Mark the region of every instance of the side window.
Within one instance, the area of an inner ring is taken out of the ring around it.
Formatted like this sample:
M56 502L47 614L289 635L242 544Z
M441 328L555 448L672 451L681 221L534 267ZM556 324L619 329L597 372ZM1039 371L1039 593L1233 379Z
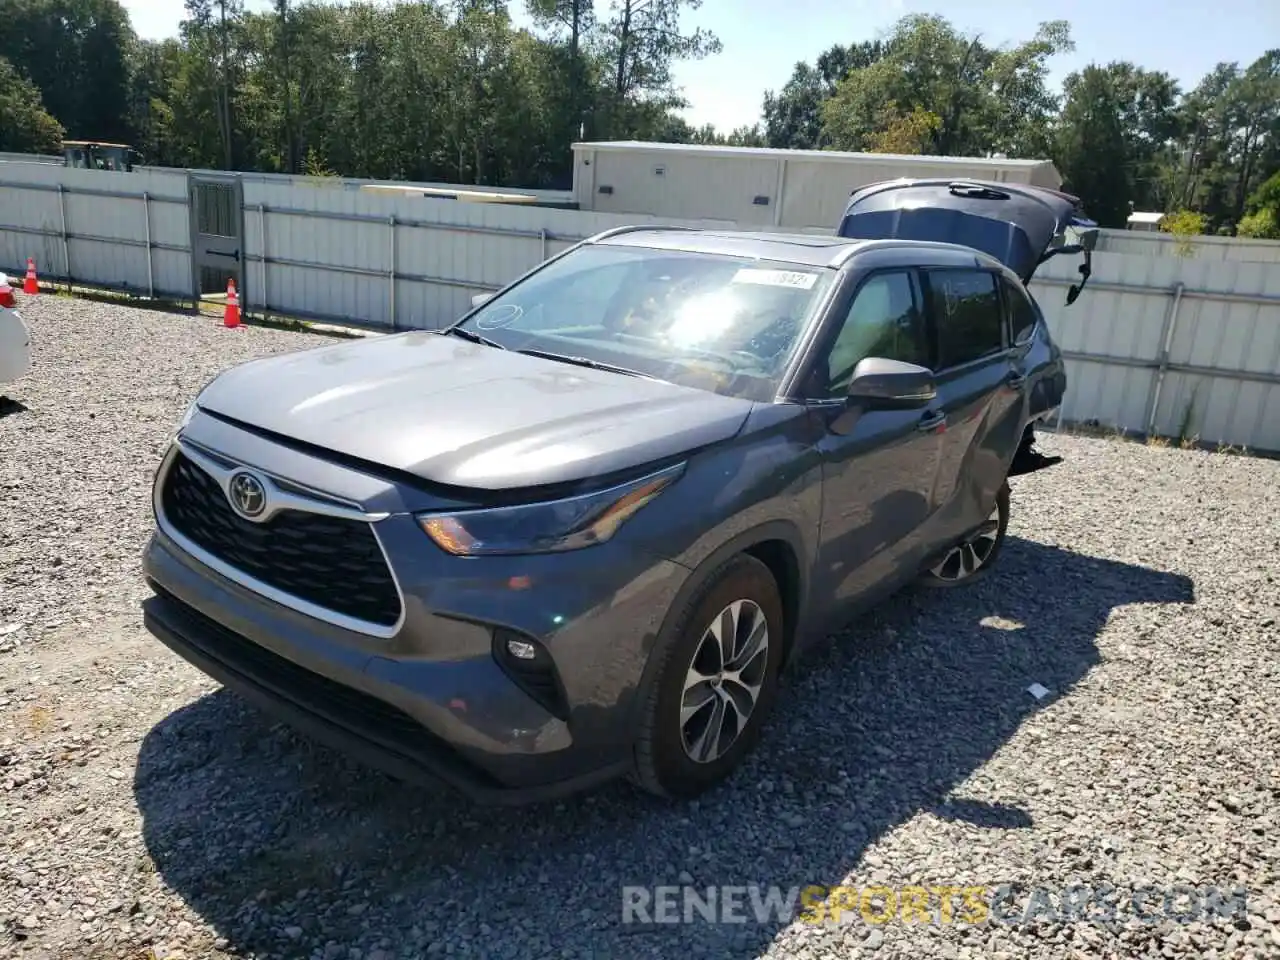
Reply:
M867 357L880 357L928 366L927 336L911 273L903 272L874 275L866 280L858 291L827 358L826 397L839 397L846 393L857 364Z
M988 271L947 269L930 271L927 276L931 308L937 332L939 353L938 369L945 370L1004 350L1003 312L994 274Z
M1006 279L1002 281L1010 321L1011 343L1018 344L1029 338L1038 320L1037 313L1026 292Z

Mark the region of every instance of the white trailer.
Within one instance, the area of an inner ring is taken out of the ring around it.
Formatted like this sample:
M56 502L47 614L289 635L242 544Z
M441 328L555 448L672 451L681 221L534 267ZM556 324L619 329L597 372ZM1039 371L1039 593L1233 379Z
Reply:
M604 213L635 214L690 220L723 220L739 225L827 233L835 229L852 190L877 181L898 178L956 177L1060 188L1063 180L1051 161L998 158L943 157L730 147L631 141L573 143L574 161L573 193L578 209Z

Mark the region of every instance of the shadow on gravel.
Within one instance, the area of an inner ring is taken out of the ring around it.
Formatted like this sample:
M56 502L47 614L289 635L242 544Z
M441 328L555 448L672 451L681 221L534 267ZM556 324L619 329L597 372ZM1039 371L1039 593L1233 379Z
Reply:
M0 395L0 418L27 412L29 408L19 401L13 399L6 396Z
M1026 829L1033 824L1014 796L988 803L953 795L957 788L997 752L1030 714L1069 692L1099 659L1095 641L1113 610L1123 605L1193 603L1193 585L1188 578L1009 538L996 577L969 590L907 593L887 602L852 629L814 652L787 680L765 742L730 784L684 809L655 803L622 784L564 804L513 811L471 808L460 800L391 781L291 735L222 690L174 713L150 732L142 745L135 784L148 849L161 876L237 950L276 957L324 956L326 942L388 950L388 956L434 955L447 940L456 956L525 957L586 955L756 957L787 923L787 915L712 925L695 913L692 924L623 924L621 886L694 882L695 886L840 884L847 875L866 878L860 861L868 845L920 812L994 831ZM1039 703L1026 690L1034 682L1051 692Z

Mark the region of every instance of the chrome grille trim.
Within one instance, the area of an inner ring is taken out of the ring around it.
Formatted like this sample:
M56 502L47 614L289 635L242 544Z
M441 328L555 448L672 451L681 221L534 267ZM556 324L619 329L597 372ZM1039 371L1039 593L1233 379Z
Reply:
M304 497L281 487L285 485L294 490L308 489L248 464L241 465L222 454L201 447L184 438L178 437L173 440L156 474L152 499L157 525L164 535L189 555L228 580L286 608L340 628L379 639L391 639L403 626L406 613L403 591L397 575L378 530L378 523L391 514L365 512L357 506L317 491ZM388 571L399 602L399 616L395 623L389 626L349 616L323 607L266 583L212 554L175 529L165 514L162 493L174 462L181 453L213 478L226 496L230 476L241 470L251 471L271 485L272 499L262 516L272 516L282 508L368 523Z

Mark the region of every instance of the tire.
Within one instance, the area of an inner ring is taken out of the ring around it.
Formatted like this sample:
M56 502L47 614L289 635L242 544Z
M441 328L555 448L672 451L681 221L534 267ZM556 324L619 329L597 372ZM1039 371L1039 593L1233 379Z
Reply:
M757 744L762 727L774 704L783 652L784 618L779 588L768 568L757 559L741 553L725 563L691 598L670 633L674 639L653 655L663 657L642 712L639 732L634 750L635 767L632 779L646 792L668 799L690 799L725 780ZM743 636L754 633L754 626L762 620L766 630L763 651L739 660L740 677L698 684L693 696L707 696L707 702L681 723L686 681L695 665L706 675L715 675L717 646L710 631L727 609L738 609ZM692 756L715 738L698 738L698 732L709 730L718 708L726 718L717 751L707 751L700 760ZM744 724L729 704L751 702L745 697L758 680L759 687Z
M987 578L998 560L1006 538L1010 509L1010 490L1007 480L999 490L992 512L977 533L945 554L942 561L926 569L919 582L926 587L941 589L966 588ZM976 557L980 562L972 569L972 562ZM963 561L964 567L957 562Z

